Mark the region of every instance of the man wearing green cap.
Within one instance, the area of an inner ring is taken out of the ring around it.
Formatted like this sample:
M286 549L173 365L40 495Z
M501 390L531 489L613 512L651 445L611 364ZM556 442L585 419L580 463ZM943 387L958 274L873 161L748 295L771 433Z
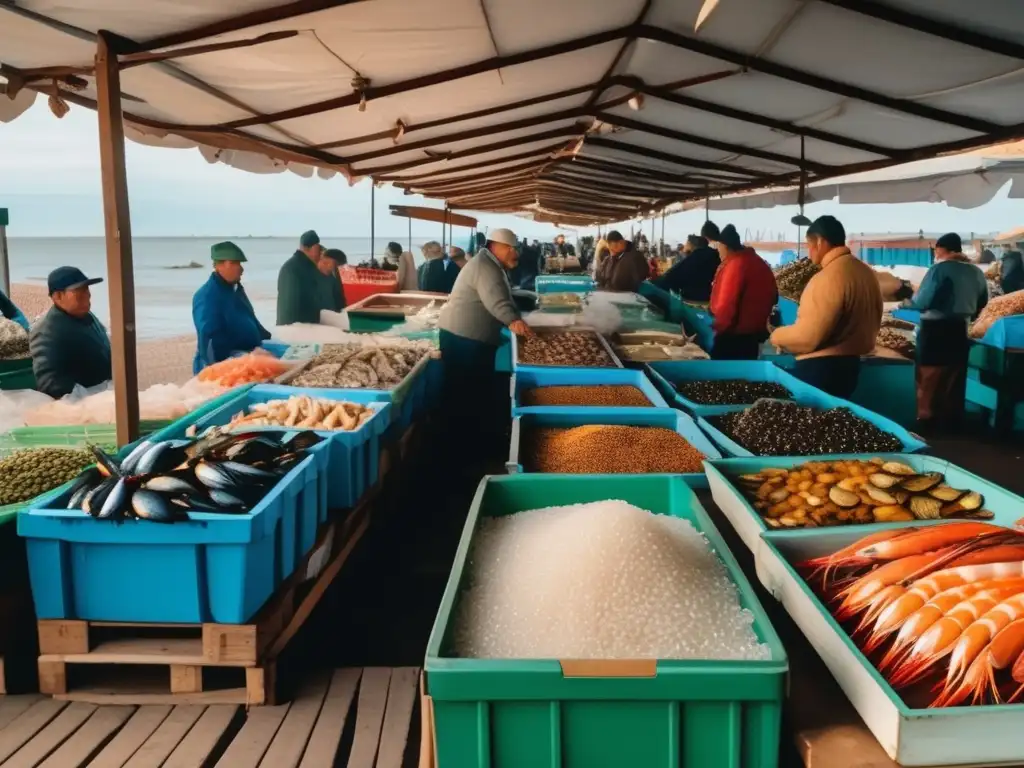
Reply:
M193 318L197 335L197 348L193 368L195 375L209 365L226 359L238 353L248 353L259 347L262 341L270 338L271 334L259 323L252 306L240 282L244 270L242 264L247 261L243 252L235 243L225 241L211 247L213 272L207 282L193 295Z
M330 284L321 273L318 267L323 249L316 231L309 230L301 235L299 248L281 268L278 280L277 325L299 323L320 323L320 310L334 310L334 300Z

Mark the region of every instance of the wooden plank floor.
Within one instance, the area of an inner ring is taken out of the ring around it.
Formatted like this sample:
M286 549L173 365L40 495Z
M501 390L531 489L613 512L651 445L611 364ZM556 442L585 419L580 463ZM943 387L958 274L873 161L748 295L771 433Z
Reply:
M99 706L78 702L65 702L39 696L0 696L0 768L284 768L409 768L417 764L419 739L418 687L419 668L343 668L311 675L291 704L246 710L238 705L189 705Z

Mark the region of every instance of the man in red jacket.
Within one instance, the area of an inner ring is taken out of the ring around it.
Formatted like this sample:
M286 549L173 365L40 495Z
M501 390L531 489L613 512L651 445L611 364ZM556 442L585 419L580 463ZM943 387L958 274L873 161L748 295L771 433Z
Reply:
M767 323L779 296L772 268L751 248L744 247L734 225L728 225L721 231L718 246L722 261L713 283L710 306L713 317L714 341L710 355L712 359L727 360L758 359L761 344L768 336Z

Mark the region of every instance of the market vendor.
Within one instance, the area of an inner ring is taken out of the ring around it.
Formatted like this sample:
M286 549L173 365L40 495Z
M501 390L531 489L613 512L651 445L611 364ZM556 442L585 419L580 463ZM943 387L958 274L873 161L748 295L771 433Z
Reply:
M1000 256L1000 286L1004 294L1024 289L1024 259L1020 250L1021 243L1013 244L1007 243L1002 246L1002 252Z
M318 262L318 268L327 283L330 299L329 306L324 308L336 312L342 312L346 306L339 268L347 264L347 255L338 248L321 249L320 258Z
M490 441L496 446L508 417L508 391L495 370L495 355L503 340L504 328L520 336L532 335L530 328L522 319L513 299L507 271L514 269L518 262L517 240L509 229L499 228L488 233L486 244L459 273L450 297L438 318L439 340L445 380L443 405L447 421L466 438L478 438L491 448Z
M717 227L710 221L705 225L708 235L690 235L687 239L681 259L663 275L652 281L657 288L679 293L684 300L706 302L710 300L713 281L721 263L721 258L717 249L710 247L708 237L717 241L720 234Z
M710 355L713 360L757 360L761 345L768 336L768 320L778 300L778 292L772 268L751 248L744 246L734 225L727 225L717 237L721 266L715 278L710 298L710 310L713 316L714 340Z
M771 334L771 342L777 347L796 356L795 374L801 379L834 396L848 398L856 389L862 357L874 350L883 312L883 302L877 277L871 267L853 256L847 245L844 226L834 216L824 215L815 220L806 232L809 258L822 269L807 283L800 300L796 322L792 325L778 328Z
M452 290L460 270L453 262L450 257L446 256L440 243L431 240L422 247L425 263L419 268L419 287L422 291L434 293L449 294Z
M916 368L917 422L919 431L928 431L936 427L955 431L960 427L963 418L969 350L968 325L986 305L988 300L987 282L982 271L963 255L961 237L955 233L948 233L939 238L934 249L935 263L929 268L914 298L905 305L922 313L917 337L917 364Z
M384 256L384 260L386 264L394 265L398 273L398 291L415 291L419 288L417 272L412 252L404 251L399 243L392 241L387 244Z
M330 286L324 279L318 267L322 248L319 237L315 231L309 230L300 237L299 249L281 267L278 278L277 325L285 325L297 323L319 323L321 309L331 309L332 305Z
M48 291L53 305L30 332L30 352L37 390L58 399L70 394L77 384L88 389L110 380L112 376L110 340L104 327L91 312L91 286L103 282L102 278L88 278L79 268L64 266L51 271L47 280Z
M29 323L27 319L14 303L10 300L2 290L0 290L0 313L5 318L13 321L19 324L27 331L29 330Z
M248 353L261 346L261 342L270 338L271 334L260 323L240 281L244 272L243 265L247 260L242 250L235 243L226 241L211 246L212 273L204 285L193 295L192 314L197 336L197 348L193 364L193 373L197 374L206 367L241 353Z
M598 287L606 290L636 292L648 276L648 264L643 255L633 248L632 242L628 241L616 230L612 230L606 236L609 252L602 260L595 276Z

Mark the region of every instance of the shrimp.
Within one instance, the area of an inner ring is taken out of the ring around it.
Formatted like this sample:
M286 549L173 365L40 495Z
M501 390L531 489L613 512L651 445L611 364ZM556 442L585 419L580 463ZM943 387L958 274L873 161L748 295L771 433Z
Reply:
M955 645L967 627L996 606L1006 597L996 588L980 592L958 604L925 631L896 664L889 681L895 687L905 687L921 679L933 665L952 652Z
M1012 622L1024 616L1024 594L1018 593L1003 600L966 628L952 650L945 684L941 693L931 706L944 706L946 701L952 699L962 688L953 689L966 675L971 665L999 632Z
M1008 668L1021 658L1024 651L1024 617L1013 620L998 630L970 664L957 687L951 688L947 680L940 694L930 706L937 707L954 706L971 697L973 704L981 703L986 693L990 694L995 703L1001 703L999 689L995 679L995 670ZM1019 694L1021 688L1010 697L1010 701Z
M827 586L830 572L842 567L847 567L863 565L870 565L873 561L866 558L859 558L854 557L858 551L872 544L901 536L920 529L915 527L907 528L883 530L868 535L829 555L810 559L799 563L797 567L802 570L811 570L807 580L812 580L821 572L823 586Z
M950 523L918 529L908 534L874 542L856 551L854 556L876 561L880 560L889 561L937 550L950 545L960 544L979 536L992 533L1005 534L1014 532L1006 528L988 523L978 522L965 522L961 523Z

